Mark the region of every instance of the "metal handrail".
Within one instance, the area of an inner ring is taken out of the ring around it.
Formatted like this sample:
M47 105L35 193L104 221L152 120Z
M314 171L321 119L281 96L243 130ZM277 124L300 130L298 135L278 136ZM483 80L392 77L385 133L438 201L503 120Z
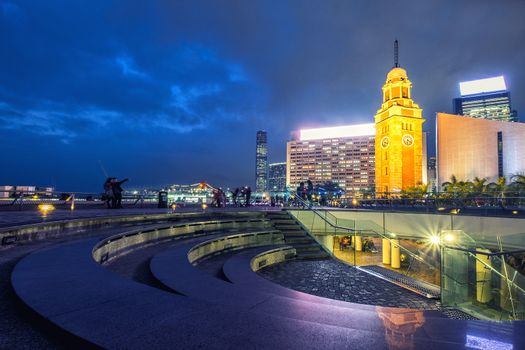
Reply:
M348 227L338 225L333 223L324 216L319 213L310 203L297 195L292 193L291 196L296 200L301 203L304 208L307 208L321 218L325 222L329 225L336 229L346 230L353 233L354 235L358 233L369 233L377 235L387 240L392 244L393 239L385 235L374 230L360 230ZM403 247L398 243L394 243L402 250L414 259L419 261L425 264L432 269L437 268L431 264L427 262L420 256L414 253Z

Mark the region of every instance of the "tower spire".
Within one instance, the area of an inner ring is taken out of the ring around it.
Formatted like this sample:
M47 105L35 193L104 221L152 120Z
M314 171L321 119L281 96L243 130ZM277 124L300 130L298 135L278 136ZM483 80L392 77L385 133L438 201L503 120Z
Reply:
M399 67L399 63L398 46L398 41L397 38L394 42L394 67Z

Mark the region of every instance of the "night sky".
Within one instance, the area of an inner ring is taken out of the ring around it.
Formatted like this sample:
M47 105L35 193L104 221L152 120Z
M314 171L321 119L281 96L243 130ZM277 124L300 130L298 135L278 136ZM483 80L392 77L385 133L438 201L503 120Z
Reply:
M100 191L104 177L100 164L113 176L131 178L128 187L157 186L174 183L193 183L203 180L222 186L253 185L255 169L255 132L260 129L268 130L270 161L284 161L287 141L291 131L301 128L373 122L373 117L381 102L381 87L393 62L393 40L400 40L400 63L413 83L413 98L423 108L426 130L433 132L436 111L452 112L452 99L459 94L458 81L504 75L512 95L513 107L523 121L525 113L525 0L328 1L215 1L0 1L0 185L52 185L64 191Z

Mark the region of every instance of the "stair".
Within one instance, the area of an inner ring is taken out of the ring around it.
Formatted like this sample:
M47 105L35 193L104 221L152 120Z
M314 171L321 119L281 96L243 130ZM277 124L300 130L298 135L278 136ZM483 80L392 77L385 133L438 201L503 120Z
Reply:
M286 244L295 247L297 254L297 259L325 259L329 257L329 254L325 252L323 248L316 242L314 238L310 236L292 216L284 211L279 212L268 212L267 217L272 223L275 229L280 230L284 237Z

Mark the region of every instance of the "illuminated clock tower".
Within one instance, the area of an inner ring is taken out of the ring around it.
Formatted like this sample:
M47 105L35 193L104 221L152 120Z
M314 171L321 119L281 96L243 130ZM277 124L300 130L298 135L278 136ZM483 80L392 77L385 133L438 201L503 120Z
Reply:
M411 98L411 92L412 84L408 78L405 70L398 65L398 44L397 39L394 44L395 58L395 64L388 74L382 90L383 94L383 102L375 117L376 134L375 145L376 183L376 191L378 195L385 192L398 192L402 190L422 183L422 170L423 140L422 125L425 120L422 117L422 109Z

